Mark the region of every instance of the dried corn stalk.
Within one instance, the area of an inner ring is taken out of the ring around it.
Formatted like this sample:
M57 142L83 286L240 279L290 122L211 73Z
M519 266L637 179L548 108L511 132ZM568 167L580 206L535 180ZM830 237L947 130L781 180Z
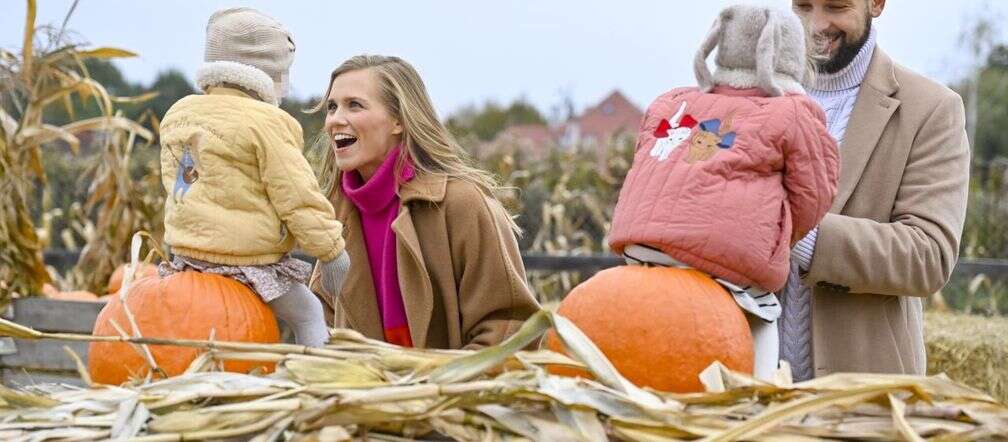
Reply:
M505 205L514 213L522 214L516 220L526 233L521 243L524 251L563 255L581 255L605 252L608 248L603 239L610 229L611 215L619 193L622 181L630 167L634 145L626 140L613 140L608 144L568 150L553 149L543 158L526 156L517 146L503 146L498 153L487 155L483 163L492 172L501 177L504 186L518 190L505 200ZM529 272L530 284L543 302L558 299L581 281L584 276L576 272Z
M619 374L591 342L569 320L544 310L529 319L519 332L500 345L477 352L407 349L368 339L350 330L335 330L329 345L319 349L286 344L258 344L45 334L8 322L0 322L0 334L27 339L126 340L136 343L184 345L206 349L205 356L197 359L187 374L164 380L118 387L102 386L85 389L54 385L33 386L22 390L0 389L0 438L7 440L40 440L46 438L97 440L112 438L140 441L173 441L254 437L255 441L294 440L405 440L444 437L460 440L491 440L598 441L611 439L661 441L684 440L816 440L827 438L858 440L984 440L1008 434L1008 408L984 394L941 377L856 374L837 374L792 386L783 371L775 383L759 381L714 364L700 376L709 391L695 394L665 394L635 387ZM254 359L278 362L278 371L269 377L210 371L217 360ZM574 359L547 351L518 351L554 327ZM588 368L596 380L551 376L544 368L550 365L570 365Z
M83 59L129 57L136 55L117 48L82 49L66 42L62 31L35 25L36 1L27 0L27 10L21 51L15 52L0 49L0 193L3 199L0 209L0 261L0 306L14 298L38 293L42 284L51 279L43 264L41 253L44 238L40 238L32 220L32 191L36 185L46 185L41 149L47 143L61 143L76 153L81 143L78 135L87 132L105 136L106 149L113 143L131 142L137 137L150 140L153 135L140 124L115 113L114 103L121 101L142 101L150 96L124 100L110 96L103 86L88 76ZM52 125L43 118L47 108L63 105L73 120L73 100L87 101L94 100L101 112L101 116L71 122L61 126Z

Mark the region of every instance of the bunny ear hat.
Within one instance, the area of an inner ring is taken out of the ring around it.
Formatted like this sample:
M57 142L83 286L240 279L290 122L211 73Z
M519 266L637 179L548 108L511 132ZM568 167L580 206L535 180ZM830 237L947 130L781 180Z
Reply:
M791 11L768 7L747 5L735 5L721 11L697 53L694 62L694 71L701 90L708 92L718 84L739 88L760 88L770 96L779 96L789 93L805 94L802 80L808 79L805 32L799 18ZM707 64L707 59L716 47L717 53L715 60L716 70L712 75Z

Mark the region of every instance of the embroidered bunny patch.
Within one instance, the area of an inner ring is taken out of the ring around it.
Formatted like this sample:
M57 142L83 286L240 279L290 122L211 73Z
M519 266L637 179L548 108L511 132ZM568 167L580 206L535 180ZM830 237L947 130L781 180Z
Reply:
M730 117L723 122L719 119L714 119L706 120L699 124L700 130L695 133L690 144L689 151L686 157L686 162L692 164L701 161L707 160L714 156L719 149L730 149L734 143L736 137L736 133L730 131L732 121Z
M687 103L683 102L676 113L671 119L677 123L674 128L668 120L662 119L654 132L657 141L650 151L650 156L656 158L660 161L666 160L674 150L678 148L690 135L697 122L691 115L685 113L687 107Z
M193 184L199 179L200 172L199 151L200 134L197 133L190 137L187 142L182 148L182 155L180 159L177 159L178 167L172 194L176 202L183 198Z

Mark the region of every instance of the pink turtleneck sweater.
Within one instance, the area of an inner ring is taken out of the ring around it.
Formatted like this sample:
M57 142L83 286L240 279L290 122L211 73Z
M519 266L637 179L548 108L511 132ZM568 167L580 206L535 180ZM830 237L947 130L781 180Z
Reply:
M391 226L398 214L400 200L397 193L399 183L395 178L395 164L400 151L398 147L389 152L385 160L370 179L365 182L357 171L344 173L341 185L344 193L357 208L360 215L363 234L386 342L406 347L413 347L403 299L398 280L396 248L396 238ZM414 177L413 167L407 162L400 175L402 183Z

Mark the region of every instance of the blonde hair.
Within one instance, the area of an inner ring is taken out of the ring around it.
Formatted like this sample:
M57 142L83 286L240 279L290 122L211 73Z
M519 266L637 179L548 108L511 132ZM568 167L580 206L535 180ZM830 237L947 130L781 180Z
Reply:
M407 62L399 57L376 55L357 55L346 60L332 72L329 84L320 102L309 111L316 112L323 110L335 79L345 73L362 70L369 70L374 73L378 81L380 97L387 110L403 126L402 149L396 162L396 177L409 158L417 174L438 175L467 181L478 187L481 192L499 204L498 196L504 190L492 174L475 166L470 154L462 147L438 118L424 84L416 70ZM335 163L335 157L329 137L321 137L326 148L320 173L320 180L331 199L338 192L341 173ZM511 228L518 232L517 226L509 216Z

